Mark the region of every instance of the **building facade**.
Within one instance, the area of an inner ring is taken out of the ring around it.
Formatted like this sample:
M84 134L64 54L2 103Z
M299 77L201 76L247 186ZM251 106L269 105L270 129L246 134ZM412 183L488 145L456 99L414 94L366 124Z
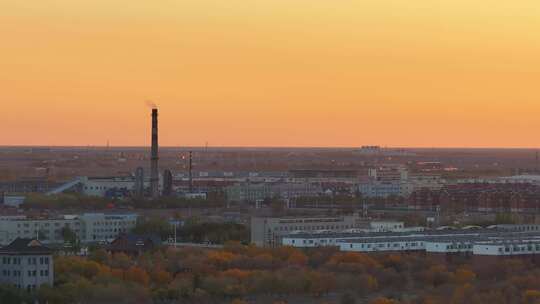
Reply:
M77 237L81 242L86 243L109 241L117 237L119 234L128 232L135 227L138 216L137 214L115 214L93 213L86 213L79 215L65 215L53 218L32 218L24 216L10 216L0 217L0 244L8 244L18 238L34 238L45 244L60 244L64 242L63 230L68 229L75 233Z
M251 243L261 247L273 247L282 245L282 237L291 233L296 232L337 231L336 232L353 229L367 228L368 224L363 218L356 214L351 215L332 217L286 217L282 218L266 217L251 217Z
M241 202L255 202L273 198L290 199L300 197L315 197L323 194L323 190L320 184L310 183L256 183L258 184L250 183L241 183L226 188L227 199L230 201Z
M20 289L24 289L30 292L35 290L43 285L53 286L54 280L54 267L52 251L40 242L34 239L26 239L18 238L6 246L0 249L0 283L12 285Z

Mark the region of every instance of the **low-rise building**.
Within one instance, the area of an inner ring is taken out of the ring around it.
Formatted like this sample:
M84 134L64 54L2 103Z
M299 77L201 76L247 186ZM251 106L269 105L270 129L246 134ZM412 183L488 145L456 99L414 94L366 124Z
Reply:
M81 242L88 243L106 241L110 241L117 237L119 234L128 232L135 227L138 216L137 214L115 214L93 213L87 213L79 215L65 215L54 217L44 217L36 218L24 216L8 216L0 217L0 244L8 244L18 238L34 238L39 240L45 244L60 244L64 242L64 237L63 233L65 229L71 230Z
M323 194L324 192L320 184L310 183L251 183L242 183L227 187L225 191L227 196L227 200L238 202L255 202L273 198L290 199L300 197L315 197Z
M281 218L271 217L251 217L251 242L257 246L268 247L281 246L281 238L286 235L295 232L302 232L331 231L338 232L353 229L368 228L368 222L357 214L350 215L327 217L285 217Z
M148 235L126 234L121 234L107 246L107 250L113 253L124 253L130 255L139 255L145 252L153 250L161 246L161 239L156 235Z
M52 250L46 247L40 242L34 239L28 239L18 238L8 245L0 249L0 283L12 285L20 289L25 289L28 291L33 291L43 285L53 286L54 280L54 270Z
M393 232L380 232L368 229L335 233L331 232L313 232L293 233L282 237L282 245L302 248L332 246L339 247L344 251L358 251L362 252L385 251L408 251L423 250L429 253L450 253L467 252L472 253L474 244L484 241L521 239L540 240L540 234L539 225L514 225L505 225L503 226L493 226L483 229L460 229L426 230L419 229L415 227L399 229Z
M406 227L405 226L404 222L392 221L371 221L369 225L372 232L398 232L404 229Z
M369 180L361 183L360 182L358 190L364 197L373 198L384 198L402 196L402 185L400 181L385 181Z
M135 227L138 218L138 214L115 214L93 213L86 213L79 216L79 219L82 226L82 230L80 236L81 241L86 242L94 242L111 241L120 235L131 231Z

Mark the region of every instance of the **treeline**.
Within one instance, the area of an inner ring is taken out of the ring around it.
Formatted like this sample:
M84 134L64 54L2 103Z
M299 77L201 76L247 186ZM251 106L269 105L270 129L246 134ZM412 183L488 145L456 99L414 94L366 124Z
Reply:
M244 225L233 223L188 223L183 227L177 230L177 235L178 239L183 242L188 242L199 243L208 242L214 244L223 244L227 242L235 240L240 241L246 245L249 241L250 236L249 233L249 229Z
M207 198L208 199L195 198L191 199L180 197L163 197L153 200L133 198L124 199L117 202L118 206L129 207L139 209L164 209L187 208L210 208L226 206L226 197L224 193L218 192L209 192Z
M207 199L191 199L179 197L164 197L154 200L134 198L115 199L89 196L73 193L66 193L48 196L43 194L29 194L26 198L25 202L21 207L25 209L44 210L95 210L111 208L142 209L164 209L187 208L207 208L222 207L226 205L226 198L224 194L219 192L209 193Z
M195 218L191 218L185 221L184 225L176 229L176 237L179 242L186 242L199 243L208 242L214 244L223 244L229 241L239 241L243 243L249 242L249 229L244 225L233 223L218 223L200 222ZM159 235L162 240L166 240L174 236L174 226L170 225L168 221L155 217L153 218L143 218L138 221L133 231L138 234L150 234Z
M21 207L26 210L30 209L39 210L93 210L106 209L114 202L109 199L86 196L78 194L64 194L50 195L50 196L42 194L33 193L27 195L24 203Z
M299 299L304 303L333 303L346 304L363 303L382 304L386 303L403 304L473 304L540 303L540 266L524 259L508 259L487 263L474 263L466 259L448 262L420 254L381 254L373 255L340 252L330 248L322 248L304 251L288 247L266 249L229 243L221 250L212 250L188 248L182 249L164 249L135 258L120 254L111 255L102 250L95 251L88 258L72 257L56 257L55 262L55 288L45 287L32 296L44 303L191 303L207 304L218 303L292 303L289 299ZM12 291L8 295L13 299L19 295Z

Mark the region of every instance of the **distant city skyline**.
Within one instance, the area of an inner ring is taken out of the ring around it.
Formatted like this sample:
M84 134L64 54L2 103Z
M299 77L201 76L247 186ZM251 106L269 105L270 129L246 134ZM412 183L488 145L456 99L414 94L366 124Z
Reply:
M97 146L146 146L150 144L150 113L144 101L151 99L160 107L160 142L164 146L214 146L291 147L355 147L363 145L398 147L473 147L539 148L540 98L537 81L540 77L540 17L540 2L532 0L490 3L478 0L403 1L387 0L346 1L310 0L235 0L131 1L124 0L104 1L43 0L36 2L8 0L0 2L2 49L0 59L0 102L2 111L0 145Z

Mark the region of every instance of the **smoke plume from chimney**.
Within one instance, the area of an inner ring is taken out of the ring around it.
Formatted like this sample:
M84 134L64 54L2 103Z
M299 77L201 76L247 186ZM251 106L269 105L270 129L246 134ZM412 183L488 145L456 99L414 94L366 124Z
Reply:
M149 107L153 109L157 109L158 108L156 104L155 102L154 104L154 102L150 100L146 100L146 105Z

